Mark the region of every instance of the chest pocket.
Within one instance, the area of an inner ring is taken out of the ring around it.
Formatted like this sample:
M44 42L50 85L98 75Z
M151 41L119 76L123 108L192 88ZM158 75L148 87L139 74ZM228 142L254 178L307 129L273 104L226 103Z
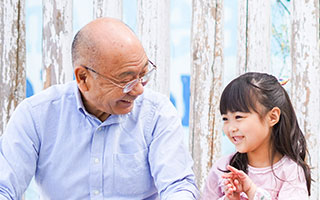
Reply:
M148 154L148 148L145 149L133 154L114 154L113 156L114 164L113 168L114 172L114 186L115 191L119 194L132 195L143 194L149 191L153 184L153 179L150 173L147 154Z

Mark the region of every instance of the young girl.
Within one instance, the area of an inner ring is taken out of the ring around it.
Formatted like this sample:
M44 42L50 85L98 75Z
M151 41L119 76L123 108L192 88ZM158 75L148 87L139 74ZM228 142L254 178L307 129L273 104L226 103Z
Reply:
M288 94L274 76L262 73L247 73L237 78L227 85L222 94L220 102L220 111L224 122L223 131L235 146L237 151L236 153L220 159L212 168L209 174L203 194L203 199L209 200L237 200L241 199L258 200L272 200L276 199L283 200L306 200L310 194L310 188L311 180L310 169L305 160L307 152L305 138L298 124L296 116L290 100Z

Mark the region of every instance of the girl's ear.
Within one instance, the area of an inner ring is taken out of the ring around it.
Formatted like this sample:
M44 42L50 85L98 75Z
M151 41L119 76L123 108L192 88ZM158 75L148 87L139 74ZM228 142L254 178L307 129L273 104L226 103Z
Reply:
M277 124L280 118L281 111L278 107L274 107L273 109L268 112L268 122L270 127L272 127L276 124Z
M81 91L83 91L83 92L88 90L87 80L88 76L87 71L84 67L80 66L76 66L74 70L75 78L77 82L78 86Z

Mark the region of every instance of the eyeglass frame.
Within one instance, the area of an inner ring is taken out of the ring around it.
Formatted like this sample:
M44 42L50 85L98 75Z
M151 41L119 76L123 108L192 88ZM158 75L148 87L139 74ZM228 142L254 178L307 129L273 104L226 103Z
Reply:
M143 78L146 77L150 76L146 82L143 86L148 82L152 74L157 70L157 66L151 61L148 58L148 63L150 63L151 64L153 68L149 71L142 77L137 78L128 82L123 86L116 83L114 81L107 77L103 75L91 68L84 65L80 65L83 67L87 70L88 70L95 73L95 74L99 75L106 80L107 80L114 85L118 87L123 89L123 93L127 93L131 92L134 87L140 82L142 83Z

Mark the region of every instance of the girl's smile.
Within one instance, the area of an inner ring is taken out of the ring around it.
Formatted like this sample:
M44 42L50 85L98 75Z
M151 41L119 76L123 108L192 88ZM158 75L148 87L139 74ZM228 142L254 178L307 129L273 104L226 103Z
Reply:
M241 143L243 141L244 137L245 136L232 136L233 142L232 140L233 144L235 144L236 145Z

